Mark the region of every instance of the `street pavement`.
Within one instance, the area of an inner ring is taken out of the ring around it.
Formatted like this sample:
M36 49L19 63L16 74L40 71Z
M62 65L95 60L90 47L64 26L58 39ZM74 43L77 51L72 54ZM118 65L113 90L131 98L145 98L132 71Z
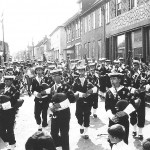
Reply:
M99 117L95 119L91 114L90 120L91 120L89 131L90 138L87 140L83 139L80 134L79 129L75 115L75 104L71 104L71 108L70 106L71 111L70 132L70 150L110 150L109 144L107 142L107 131L108 118L107 118L104 106L104 100L99 99L99 107L97 112L98 116ZM33 96L29 97L26 95L22 97L25 101L23 105L20 109L17 115L16 122L15 130L16 140L17 141L15 150L25 150L25 143L27 140L29 136L30 136L37 131L38 127L36 124L34 117L34 98ZM150 137L150 108L146 106L146 121L144 131L144 138L146 138ZM141 150L141 141L132 137L132 130L130 130L129 140L129 144L132 150ZM47 130L49 133L50 131L50 119L49 121L49 126ZM61 147L57 149L61 150Z

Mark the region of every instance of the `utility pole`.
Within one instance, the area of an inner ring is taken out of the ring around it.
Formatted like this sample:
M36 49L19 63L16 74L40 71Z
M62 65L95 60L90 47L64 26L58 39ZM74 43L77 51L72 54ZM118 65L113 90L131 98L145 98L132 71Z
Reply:
M4 62L6 62L6 51L4 39L4 26L3 19L2 17L1 23L2 21L2 28L3 40L3 52ZM2 16L3 17L3 13Z

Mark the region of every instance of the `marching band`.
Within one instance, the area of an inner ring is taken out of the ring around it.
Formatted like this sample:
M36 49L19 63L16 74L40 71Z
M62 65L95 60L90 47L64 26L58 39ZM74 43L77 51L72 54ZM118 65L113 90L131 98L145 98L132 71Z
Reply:
M105 109L107 113L109 122L108 127L117 124L124 126L125 130L125 135L124 142L128 145L129 127L131 123L133 137L138 136L139 140L143 140L144 136L142 130L145 124L145 102L150 92L150 68L138 60L133 60L132 66L125 65L122 58L115 60L112 65L111 61L104 58L101 58L98 62L84 63L83 66L80 60L71 68L71 63L68 58L66 65L63 64L50 66L47 62L29 63L24 64L15 62L11 65L6 64L0 68L0 137L8 146L8 150L14 150L16 142L14 130L15 122L15 117L24 100L20 99L21 95L27 92L29 96L34 95L34 100L35 104L34 109L34 115L39 131L44 131L48 125L47 115L48 117L48 109L50 109L51 115L50 114L51 122L51 135L54 141L55 147L62 146L62 150L69 150L69 137L70 115L70 103L76 103L76 108L75 115L80 128L79 132L84 139L89 139L90 137L88 131L90 124L90 115L92 114L95 119L97 118L98 100L99 98L105 101ZM112 140L108 140L112 149L113 146Z

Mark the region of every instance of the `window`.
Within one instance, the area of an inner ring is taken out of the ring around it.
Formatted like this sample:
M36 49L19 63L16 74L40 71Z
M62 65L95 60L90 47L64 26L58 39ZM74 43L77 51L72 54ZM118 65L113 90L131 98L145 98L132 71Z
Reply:
M72 37L71 32L71 25L69 28L69 41L71 41L71 35Z
M101 41L100 39L98 42L98 59L101 58L102 58L102 50L101 47L102 49Z
M82 47L80 43L79 46L79 58L77 59L81 59L81 49Z
M72 32L72 40L74 40L75 34L74 28L75 30L75 24L73 23L71 28Z
M95 10L93 13L93 29L95 29Z
M77 45L75 46L76 52L76 57L78 60L79 51L78 47L79 49L79 45Z
M68 31L68 43L71 39L71 28L69 26Z
M110 22L110 2L109 2L107 3L106 4L106 24Z
M76 21L76 38L78 38L78 23Z
M92 30L91 29L91 17L92 16L88 15L88 31Z
M86 16L85 18L85 34L87 31L87 24L88 20Z
M120 57L125 58L125 34L122 35L118 36L117 37L117 57L120 58Z
M69 42L69 30L68 26L66 30L67 36L67 42Z
M80 37L81 33L81 23L79 19L78 21L78 37Z
M95 52L95 41L93 41L92 52L92 58L96 57L94 56Z
M101 17L102 12L101 8L99 8L98 13L98 24L100 28L102 24Z
M121 14L121 0L116 0L116 14L117 16Z
M134 9L132 8L137 7L137 0L130 0L130 9Z
M88 42L87 49L87 58L90 58L90 42Z
M83 20L81 20L81 30L80 31L82 37L83 30L82 32L83 28Z

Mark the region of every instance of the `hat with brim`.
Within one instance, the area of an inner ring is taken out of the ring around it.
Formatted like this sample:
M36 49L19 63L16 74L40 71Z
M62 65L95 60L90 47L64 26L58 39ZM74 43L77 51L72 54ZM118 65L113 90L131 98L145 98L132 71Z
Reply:
M107 59L106 62L110 62L112 61Z
M56 70L51 70L50 73L52 76L61 76L62 74L62 69L54 69Z
M110 78L113 77L122 77L124 75L122 73L114 72L113 73L109 73L108 75Z
M5 78L3 79L8 80L14 80L15 78L15 76L11 75L10 76L8 75L3 77Z
M115 60L113 61L115 64L119 64L120 62L120 60Z
M133 64L135 64L139 65L140 64L139 60L133 60Z
M81 67L77 67L77 69L80 73L80 71L85 71L86 70L86 66L79 66Z
M39 65L35 67L35 71L38 69L44 70L43 66L41 66Z
M124 60L124 58L122 57L120 57L119 60Z
M105 58L100 58L99 61L105 61L107 59Z
M0 72L3 72L4 69L0 68Z

